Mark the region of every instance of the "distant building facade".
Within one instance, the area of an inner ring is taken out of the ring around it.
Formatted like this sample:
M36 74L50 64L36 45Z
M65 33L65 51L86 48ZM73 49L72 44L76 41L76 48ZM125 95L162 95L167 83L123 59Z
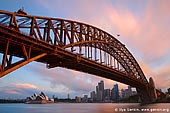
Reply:
M83 100L82 98L82 102L88 102L88 95L84 95Z
M81 101L81 97L80 96L76 96L75 98L76 102L80 103Z
M137 94L137 92L136 91L132 91L132 90L131 86L128 86L128 89L122 89L121 92L122 97L121 95L122 99L130 98L129 97Z
M130 97L131 95L132 97L132 91L131 86L128 86L128 89L122 89L121 91L122 95L122 99L125 99Z

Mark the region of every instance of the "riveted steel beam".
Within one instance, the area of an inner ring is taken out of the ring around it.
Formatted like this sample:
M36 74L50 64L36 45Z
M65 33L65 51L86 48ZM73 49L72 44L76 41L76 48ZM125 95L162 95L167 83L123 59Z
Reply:
M32 58L26 60L22 60L13 64L9 67L8 67L2 71L0 73L0 78L13 71L27 64L40 58L45 56L46 54L47 56L47 53L43 53L41 54L36 56Z

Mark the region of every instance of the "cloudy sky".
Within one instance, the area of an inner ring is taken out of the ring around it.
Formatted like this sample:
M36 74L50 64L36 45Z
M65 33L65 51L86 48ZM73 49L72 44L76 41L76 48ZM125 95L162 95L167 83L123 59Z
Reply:
M18 10L20 8L24 7L27 14L34 15L53 17L68 19L84 22L102 29L102 30L106 31L114 36L121 34L117 39L121 41L129 50L134 56L138 62L145 74L146 78L153 77L157 88L161 88L165 92L169 86L170 88L170 12L169 14L170 6L170 0L49 0L28 0L5 0L0 3L0 10L5 10L13 12ZM39 63L33 62L7 75L0 79L0 98L24 98L31 95L35 92L40 93L38 92L43 91L50 96L55 95L60 98L67 97L68 92L72 98L78 95L88 94L90 91L95 90L95 87L100 80L104 80L106 88L112 88L116 81L113 81L92 75L71 70L61 68L47 69L45 65ZM127 86L119 83L119 88L125 88ZM2 59L2 55L0 55L0 59Z

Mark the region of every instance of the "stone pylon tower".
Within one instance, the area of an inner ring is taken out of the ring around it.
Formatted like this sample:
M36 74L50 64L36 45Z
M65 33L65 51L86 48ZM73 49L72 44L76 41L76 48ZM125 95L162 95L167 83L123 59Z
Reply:
M154 102L157 100L157 95L154 81L153 80L151 76L149 79L149 83L151 87L150 89L150 93L151 101Z

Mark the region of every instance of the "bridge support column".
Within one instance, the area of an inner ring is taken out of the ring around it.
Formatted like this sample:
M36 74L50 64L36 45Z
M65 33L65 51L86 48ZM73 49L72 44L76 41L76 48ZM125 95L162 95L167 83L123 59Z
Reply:
M155 85L153 80L150 76L149 80L149 84L146 85L145 88L139 89L141 88L137 88L137 91L139 95L142 102L143 103L152 103L156 102L157 98L157 95Z
M141 103L148 104L146 103L151 103L150 92L146 89L148 88L144 89L137 89L137 91L141 101Z
M151 87L150 89L150 93L151 101L154 102L157 100L157 95L155 85L153 80L151 76L149 79L149 83Z

